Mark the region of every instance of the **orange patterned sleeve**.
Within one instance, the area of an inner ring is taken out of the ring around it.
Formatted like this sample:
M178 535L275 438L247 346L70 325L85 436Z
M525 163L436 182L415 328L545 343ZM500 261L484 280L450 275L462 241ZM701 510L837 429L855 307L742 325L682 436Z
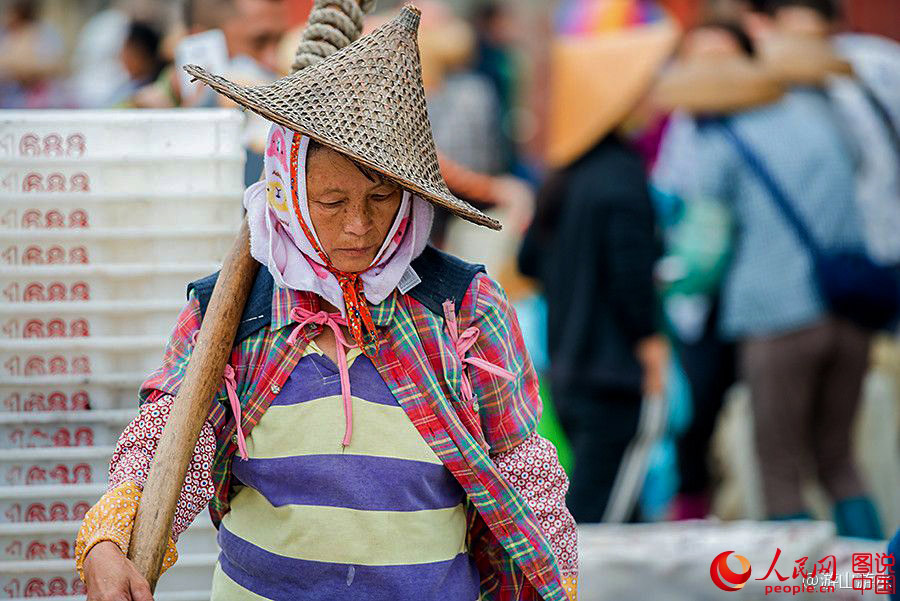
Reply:
M141 490L132 482L126 481L107 491L101 498L86 514L76 540L75 548L76 568L80 577L84 581L83 565L84 559L92 547L102 541L110 541L116 544L123 554L127 554L134 520L141 496ZM178 556L174 541L170 536L163 561L162 572L174 564Z
M562 583L564 587L568 597L569 601L577 601L577 583L578 579L577 575L572 575L568 576L562 576Z

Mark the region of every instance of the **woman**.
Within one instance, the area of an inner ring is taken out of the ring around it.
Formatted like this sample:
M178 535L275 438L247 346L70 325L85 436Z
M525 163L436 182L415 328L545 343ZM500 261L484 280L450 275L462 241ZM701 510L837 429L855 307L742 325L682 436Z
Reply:
M707 270L683 268L666 293L664 306L671 328L671 336L690 390L692 419L677 441L679 487L670 512L672 519L702 519L709 515L712 505L714 477L708 457L719 412L737 377L737 360L735 342L721 338L717 327L720 305L721 274L727 268L732 226L729 210L721 208L720 201L698 197L692 188L694 174L699 167L694 163L694 148L699 119L703 116L736 114L776 102L784 92L775 78L755 63L753 42L740 26L729 22L712 20L700 24L686 34L680 45L677 61L663 74L654 91L656 102L673 112L663 135L651 178L658 197L678 198L671 211L661 219L668 223L669 261L683 261L685 244L696 244L696 236L686 236L688 219L684 215L705 213L704 231L712 250L720 240L718 260L709 260Z
M852 432L869 363L870 331L832 311L822 293L813 250L778 205L773 187L817 247L830 251L861 251L865 243L856 201L852 154L833 107L821 88L809 83L826 80L834 58L810 40L795 43L771 31L780 38L767 40L762 50L764 68L789 87L780 99L721 119L700 121L691 151L694 168L685 182L694 197L718 200L731 212L736 227L733 254L723 281L718 326L723 338L736 342L738 369L749 390L765 512L767 519L808 519L812 516L802 487L807 479L816 479L832 503L838 535L882 539L879 520L853 456ZM776 49L780 52L778 69L771 68Z
M642 99L649 90L656 72L673 50L678 30L653 1L563 3L557 19L561 26L554 53L548 137L548 162L557 169L542 190L535 219L526 235L518 258L521 272L540 281L548 306L549 377L562 424L571 442L575 463L568 503L578 523L632 519L635 494L619 474L638 473L648 437L638 435L645 398L661 397L667 355L665 343L659 334L653 268L658 253L654 216L637 136L631 135L643 113ZM639 22L633 22L625 15L641 15Z
M265 180L249 187L244 197L251 231L251 254L262 264L244 313L222 387L199 440L180 499L164 568L176 562L175 541L207 503L219 531L220 554L213 582L212 599L556 599L573 598L577 565L574 522L563 504L567 482L552 446L534 432L540 413L537 379L524 348L517 320L501 289L479 269L426 246L435 203L485 226L495 222L447 192L439 173L423 98L415 41L418 13L408 7L393 21L338 54L268 86L245 89L193 67L191 73L239 103L273 120L265 158ZM111 463L109 491L87 514L76 544L76 562L91 599L150 599L146 583L125 557L135 510L154 450L189 357L216 276L194 282L160 368L141 386L142 411L121 436Z

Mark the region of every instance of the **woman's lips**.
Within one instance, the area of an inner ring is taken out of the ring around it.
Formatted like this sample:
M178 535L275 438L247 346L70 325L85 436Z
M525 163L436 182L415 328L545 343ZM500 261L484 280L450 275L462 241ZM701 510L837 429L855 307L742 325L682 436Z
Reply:
M372 252L375 246L370 246L362 248L347 248L337 249L343 253L352 256L358 256L360 257L365 256Z

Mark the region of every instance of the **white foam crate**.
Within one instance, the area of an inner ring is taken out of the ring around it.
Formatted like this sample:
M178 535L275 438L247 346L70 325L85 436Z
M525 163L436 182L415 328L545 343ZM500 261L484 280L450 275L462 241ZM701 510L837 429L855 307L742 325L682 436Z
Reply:
M242 153L241 141L243 118L239 111L233 109L155 110L134 110L0 111L0 156L7 160L25 159L34 162L64 158L87 161L108 158L117 159L133 157L167 157L177 155L205 157L220 154L230 155Z
M35 413L65 411L80 413L88 410L127 409L137 408L139 387L149 374L144 372L101 374L76 374L33 376L8 376L0 377L0 413Z
M174 298L170 300L102 301L89 301L78 303L8 303L0 305L0 339L41 338L47 337L64 338L87 336L169 334L174 327L178 315L185 303L184 298Z
M84 588L75 571L73 560L49 559L37 561L20 561L0 562L0 590L6 598L33 597L52 597L84 594ZM206 554L187 554L179 558L175 565L160 577L157 589L161 594L154 598L161 599L163 594L184 591L209 590L211 586L213 567L217 558L217 552ZM183 595L171 599L185 599Z
M99 162L81 163L70 161L43 164L33 163L12 164L7 161L0 162L0 198L21 194L50 195L57 193L66 193L87 195L95 193L108 194L125 193L138 189L151 193L169 194L174 198L181 193L194 194L221 194L235 189L243 183L244 172L244 155L212 158L180 157L170 157L155 159L122 159Z
M220 264L213 261L184 261L177 263L141 263L106 265L53 265L13 267L0 266L0 302L78 302L91 300L186 299L186 286L190 282L210 274L219 269Z
M28 486L50 484L89 484L98 481L105 481L108 470L109 460L113 450L113 446L70 447L63 453L57 448L0 449L0 486Z
M167 337L155 336L130 337L92 337L59 339L47 338L16 340L0 340L0 375L7 376L77 375L140 372L149 373L159 366L167 341Z
M35 412L23 414L0 413L0 449L9 448L27 448L54 447L65 453L67 447L80 446L109 446L115 444L124 426L138 414L138 408L128 409L100 410L86 411L57 411Z
M135 228L95 229L87 230L32 230L0 231L0 264L11 266L110 264L132 263L147 260L157 263L173 263L189 256L195 259L221 260L234 242L236 230L229 227L203 227L192 230L178 230Z
M106 472L98 482L87 484L65 484L0 486L0 523L9 523L81 520L87 511L106 490Z
M74 559L74 542L81 524L80 520L72 521L52 521L0 524L0 561L33 561L49 559ZM188 530L181 534L177 543L177 549L180 555L203 554L213 554L218 552L214 528L206 512L202 512Z
M0 215L0 231L22 229L31 231L40 230L78 230L98 228L132 227L142 224L162 224L173 229L192 230L199 227L220 226L238 227L242 218L242 190L237 188L220 194L149 194L143 191L118 194L19 194L4 197Z

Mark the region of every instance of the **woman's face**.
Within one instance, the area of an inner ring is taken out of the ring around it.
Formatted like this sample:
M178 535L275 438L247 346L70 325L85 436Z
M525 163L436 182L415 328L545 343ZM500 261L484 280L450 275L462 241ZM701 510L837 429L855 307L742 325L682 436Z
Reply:
M382 245L392 225L402 200L403 188L371 172L363 172L351 161L339 153L326 147L317 147L307 158L307 193L310 217L323 250L337 269L348 272L360 272L369 267Z

